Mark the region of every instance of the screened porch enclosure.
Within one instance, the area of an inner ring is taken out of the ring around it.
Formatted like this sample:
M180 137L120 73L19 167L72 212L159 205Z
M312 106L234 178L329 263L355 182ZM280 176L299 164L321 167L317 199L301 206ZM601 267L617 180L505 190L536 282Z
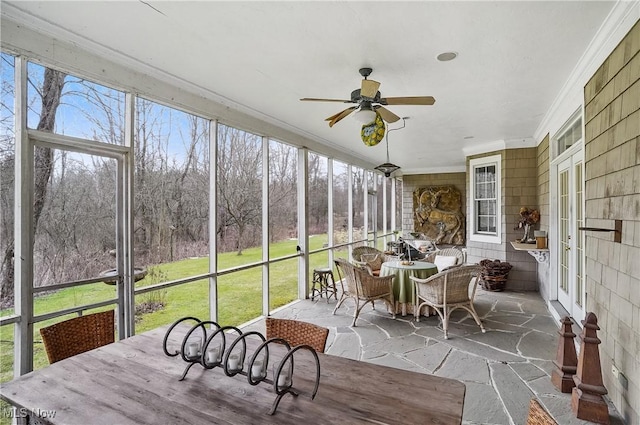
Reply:
M400 227L402 182L362 167L246 129L154 99L152 92L144 95L33 62L28 58L2 52L3 109L10 112L2 122L2 247L3 255L13 249L19 261L2 267L2 339L12 342L12 350L2 350L2 382L47 364L41 344L39 328L78 315L115 308L119 339L164 325L188 315L236 326L267 315L276 308L308 296L312 269L331 265L333 258L348 257L352 246L366 244L382 247L395 238Z

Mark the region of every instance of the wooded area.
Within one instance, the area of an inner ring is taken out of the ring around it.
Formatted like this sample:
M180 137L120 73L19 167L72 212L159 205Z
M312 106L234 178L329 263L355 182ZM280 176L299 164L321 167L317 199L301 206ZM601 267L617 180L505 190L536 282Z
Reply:
M210 193L209 128L208 120L138 97L136 101L134 133L134 245L136 266L145 266L192 257L209 256L209 197ZM35 236L34 245L34 286L41 286L97 276L100 271L115 267L116 197L117 160L110 158L41 146L35 147L34 211ZM119 145L125 145L124 93L67 74L30 63L28 68L29 84L28 128ZM219 123L217 161L217 246L219 252L235 251L241 256L243 248L261 245L262 235L263 137ZM2 306L12 306L14 278L13 250L14 236L14 171L15 145L13 99L15 95L12 56L2 53L2 110L0 136L0 275ZM297 148L269 139L269 229L271 241L297 238ZM327 157L309 153L309 224L311 233L327 233L328 213ZM348 179L346 166L334 168L332 192L334 199L334 232L345 232L347 222ZM363 226L363 169L353 168L354 227Z

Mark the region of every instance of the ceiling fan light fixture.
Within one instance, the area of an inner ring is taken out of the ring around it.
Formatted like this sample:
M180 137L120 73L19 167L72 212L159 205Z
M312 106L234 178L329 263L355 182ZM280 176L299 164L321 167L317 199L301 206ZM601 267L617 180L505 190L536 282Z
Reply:
M375 170L377 170L381 172L386 176L384 177L390 177L391 173L400 169L401 167L398 166L394 164L388 162L383 164L382 164L375 167Z
M365 108L363 107L354 113L354 118L360 122L364 124L367 124L373 122L376 118L376 112L369 108Z

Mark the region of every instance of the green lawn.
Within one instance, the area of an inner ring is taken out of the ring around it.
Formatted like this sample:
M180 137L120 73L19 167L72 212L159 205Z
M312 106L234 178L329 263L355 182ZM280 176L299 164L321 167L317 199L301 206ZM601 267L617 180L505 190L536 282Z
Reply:
M162 290L136 296L136 304L146 301L160 300L166 302L163 309L138 316L136 324L137 333L171 323L184 316L194 316L204 320L209 319L209 299L208 280L202 280ZM218 294L219 324L224 325L239 325L261 315L262 298L262 266L218 277ZM34 313L40 314L91 303L116 297L115 286L99 283L61 290L37 297L34 302ZM270 264L270 310L291 302L297 298L297 282L298 258ZM148 267L149 272L146 278L136 283L136 287L207 273L209 258L195 258ZM13 325L0 326L0 383L13 379ZM230 252L218 256L219 269L225 269L240 265L262 261L262 251L259 247L244 250L242 257ZM39 332L40 328L62 320L58 318L34 324L34 370L48 365ZM273 243L270 248L270 258L276 258L296 253L297 240ZM310 255L310 269L328 266L328 252ZM319 249L326 241L326 235L310 237L310 250ZM12 310L3 310L0 315L12 314ZM110 306L95 311L114 308ZM0 423L5 423L4 418L0 418ZM335 256L344 256L341 252Z

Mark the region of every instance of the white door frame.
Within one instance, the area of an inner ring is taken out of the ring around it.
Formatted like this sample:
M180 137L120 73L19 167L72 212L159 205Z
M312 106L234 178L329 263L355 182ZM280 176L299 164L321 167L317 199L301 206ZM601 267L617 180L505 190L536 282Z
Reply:
M559 194L558 182L560 166L567 160L571 161L570 170L570 174L573 175L573 164L572 159L577 159L582 161L582 191L584 195L584 152L583 141L581 140L572 146L556 158L550 164L550 197L549 202L550 212L549 216L550 224L549 229L552 237L551 244L549 278L550 278L549 291L549 301L558 300L571 316L572 315L577 323L584 318L585 306L584 304L585 300L584 296L585 290L583 281L582 294L583 307L581 311L578 307L567 309L567 306L572 307L567 298L563 299L559 289L559 266L561 250L560 239L560 228L558 220ZM584 249L584 234L574 229L571 233L572 240L570 248L572 252L576 252L578 238L582 239L582 246ZM575 272L576 262L576 258L572 255L571 262L571 270ZM584 198L581 206L584 215ZM576 221L572 218L572 224ZM571 194L573 198L576 194ZM584 267L584 257L583 259L583 269ZM570 202L574 203L575 199Z

